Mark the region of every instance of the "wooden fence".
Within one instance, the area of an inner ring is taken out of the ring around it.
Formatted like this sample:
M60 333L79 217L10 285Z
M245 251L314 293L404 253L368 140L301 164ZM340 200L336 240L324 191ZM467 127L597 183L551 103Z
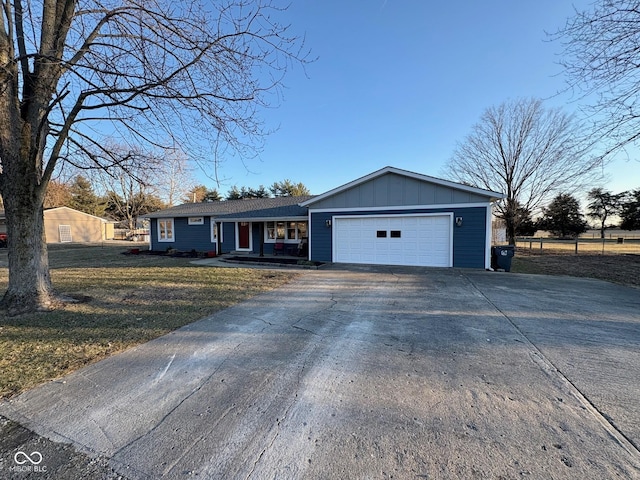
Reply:
M541 252L548 251L556 251L591 254L640 254L640 238L625 238L623 237L599 239L601 238L581 238L565 240L541 237L522 237L516 239L516 247L532 250L537 250Z

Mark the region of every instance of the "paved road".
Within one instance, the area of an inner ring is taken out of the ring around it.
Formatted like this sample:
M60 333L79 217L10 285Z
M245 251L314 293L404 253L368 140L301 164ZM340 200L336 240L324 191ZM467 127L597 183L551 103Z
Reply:
M72 442L77 448L110 458L112 467L128 478L462 478L640 478L640 404L640 312L640 291L597 281L455 270L354 267L304 273L298 280L149 343L28 392L0 406L0 413L54 440Z

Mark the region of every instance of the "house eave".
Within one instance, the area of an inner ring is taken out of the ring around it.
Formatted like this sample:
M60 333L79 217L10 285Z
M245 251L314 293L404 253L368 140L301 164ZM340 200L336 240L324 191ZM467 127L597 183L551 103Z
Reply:
M308 220L308 216L307 215L303 216L286 216L264 217L240 217L212 216L216 221L223 222L256 222L279 221L304 221Z

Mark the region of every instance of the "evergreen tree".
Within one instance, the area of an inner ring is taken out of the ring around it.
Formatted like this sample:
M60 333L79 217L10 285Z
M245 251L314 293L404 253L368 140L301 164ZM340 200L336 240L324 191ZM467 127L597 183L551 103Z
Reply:
M204 202L210 202L221 201L222 197L217 190L218 189L207 189L207 190L202 200Z
M280 182L274 182L269 189L275 197L292 196L303 196L310 195L310 191L304 184L300 182L296 184L292 183L288 178Z
M270 194L268 190L266 189L264 185L260 185L257 189L250 188L249 191L250 198L269 198Z
M626 198L622 203L620 215L621 219L620 229L629 230L640 230L640 188L626 194Z
M105 214L106 206L105 202L100 197L95 194L92 183L86 178L80 175L77 175L70 187L71 199L69 203L70 207L89 214L97 216L102 216Z
M537 229L537 223L531 219L531 212L525 208L520 206L516 208L515 223L516 223L515 232L516 236L532 236L536 233Z
M226 199L229 200L238 200L243 198L240 190L235 184L229 191L227 194Z
M580 211L579 201L572 196L567 194L558 194L547 208L543 208L543 216L538 225L540 229L549 231L555 236L562 238L574 238L587 230L587 223Z

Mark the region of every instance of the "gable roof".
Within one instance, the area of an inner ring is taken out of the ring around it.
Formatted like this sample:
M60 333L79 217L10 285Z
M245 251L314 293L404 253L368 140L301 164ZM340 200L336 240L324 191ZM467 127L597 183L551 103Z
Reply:
M62 206L60 207L56 207L44 210L45 215L48 212L63 211L75 214L78 214L89 217L99 220L103 223L116 223L115 221L83 212L66 206Z
M143 218L185 217L200 216L213 216L217 218L241 218L245 219L252 218L297 217L307 217L307 208L299 204L312 198L312 196L289 197L263 198L219 201L211 202L187 203L144 215Z
M389 166L388 166L340 186L302 202L300 205L306 207L325 199L369 181L390 173L454 189L487 197L488 201L494 201L504 198L504 194L466 185L421 174Z
M44 212L45 216L48 212L63 211L68 212L74 214L78 214L99 220L103 223L117 223L113 220L93 215L65 206L60 206L62 207L57 207L45 209ZM6 214L4 210L0 210L0 219L6 218Z

